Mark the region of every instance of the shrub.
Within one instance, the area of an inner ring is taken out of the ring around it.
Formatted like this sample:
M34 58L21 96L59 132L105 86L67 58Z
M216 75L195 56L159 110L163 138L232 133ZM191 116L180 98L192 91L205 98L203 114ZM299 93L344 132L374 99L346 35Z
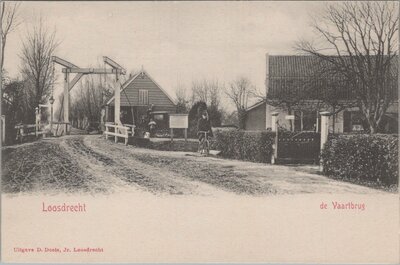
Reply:
M215 137L215 141L213 144L213 149L217 149L221 151L221 156L228 158L258 162L269 163L273 152L272 145L274 142L275 133L271 132L259 131L228 130L227 130L216 130L214 133Z
M371 181L381 183L388 185L398 184L398 135L339 135L337 136L332 136L326 144L322 153L323 167L324 174L343 179L350 179L362 181Z

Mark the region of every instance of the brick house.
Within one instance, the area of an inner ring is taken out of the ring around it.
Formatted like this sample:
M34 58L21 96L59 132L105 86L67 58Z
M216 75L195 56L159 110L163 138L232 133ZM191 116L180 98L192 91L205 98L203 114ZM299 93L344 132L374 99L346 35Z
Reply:
M288 108L274 103L278 103L290 95L295 98L296 91L303 94L303 98L297 102L291 109L290 114L296 118L292 122L292 130L299 131L315 131L320 129L320 117L319 113L323 111L329 111L332 109L325 104L321 104L317 98L324 93L329 82L324 82L320 79L316 90L311 94L304 90L304 79L312 75L316 68L321 67L321 61L316 57L304 55L274 56L266 55L266 90L268 101L268 105L265 100L258 102L247 109L245 125L245 130L265 130L271 128L271 115L274 111L279 113L278 118L280 125L288 129L290 128L290 121L284 118L289 114ZM359 131L363 131L363 121L362 116L358 108L353 104L349 104L345 108L330 118L330 131L338 133ZM397 92L398 86L396 78L393 83L393 87L391 97L395 99L390 105L384 118L383 129L387 132L398 132L398 97ZM335 88L335 96L342 105L355 101L355 95L345 86ZM394 76L397 76L397 65L392 68Z

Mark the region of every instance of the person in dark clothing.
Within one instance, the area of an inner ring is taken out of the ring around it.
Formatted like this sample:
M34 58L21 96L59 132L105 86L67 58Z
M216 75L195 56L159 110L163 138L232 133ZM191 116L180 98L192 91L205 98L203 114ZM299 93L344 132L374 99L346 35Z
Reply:
M155 135L156 127L157 124L156 123L152 118L150 118L150 122L148 123L150 135L152 138Z
M207 136L212 137L213 137L211 126L211 124L208 117L208 113L205 111L204 111L198 121L197 132L199 139L200 143L203 138L204 138L205 134L201 132L206 132L208 133Z

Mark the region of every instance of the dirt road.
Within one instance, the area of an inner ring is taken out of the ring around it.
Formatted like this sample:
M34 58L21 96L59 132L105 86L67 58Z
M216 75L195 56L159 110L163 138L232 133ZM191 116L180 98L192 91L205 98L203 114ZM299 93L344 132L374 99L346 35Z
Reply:
M217 196L227 193L234 194L259 196L281 194L316 193L383 193L380 191L330 179L312 172L314 168L306 167L297 167L279 166L207 157L200 157L192 153L158 151L116 144L98 135L77 135L54 139L42 140L32 143L9 147L3 149L3 169L2 180L3 191L7 193L21 193L42 192L49 193L68 192L79 192L96 194L101 193L109 193L125 191L130 192L148 192L159 195L194 195Z

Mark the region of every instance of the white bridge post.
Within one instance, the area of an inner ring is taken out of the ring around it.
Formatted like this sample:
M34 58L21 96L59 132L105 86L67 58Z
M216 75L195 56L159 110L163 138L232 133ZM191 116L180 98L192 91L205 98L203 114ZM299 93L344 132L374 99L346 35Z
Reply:
M121 125L120 116L120 86L119 75L117 72L114 84L115 98L115 102L114 100L115 105L114 114L114 121L115 125Z
M114 121L115 125L119 126L123 125L122 124L120 120L120 89L119 74L117 71L114 84L115 97L114 105L115 103L114 110ZM115 133L119 133L122 131L117 128L119 127L115 127ZM115 143L117 143L118 139L117 135L116 137L115 135Z
M105 139L108 140L108 136L109 128L107 124L105 124L105 131L106 129L105 135Z

